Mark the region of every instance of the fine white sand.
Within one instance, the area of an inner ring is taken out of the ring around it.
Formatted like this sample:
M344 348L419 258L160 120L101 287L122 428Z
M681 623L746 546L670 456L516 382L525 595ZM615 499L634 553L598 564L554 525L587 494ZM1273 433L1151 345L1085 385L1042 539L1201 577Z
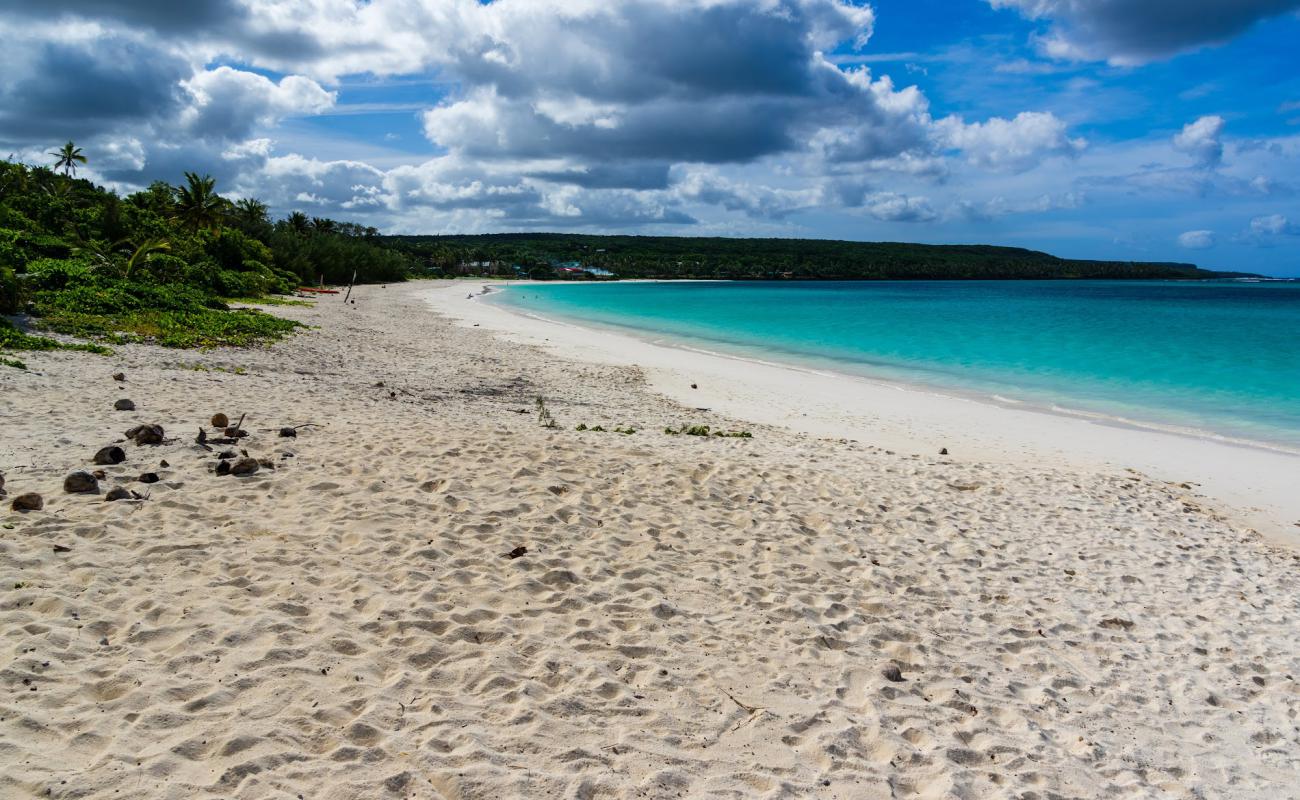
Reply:
M184 352L128 345L109 358L66 352L23 354L32 372L0 369L0 465L9 495L41 492L44 511L0 514L0 796L7 798L805 798L1291 797L1300 785L1300 606L1298 554L1247 529L1194 490L1102 463L1023 450L977 461L974 436L910 401L855 414L879 424L854 436L787 429L789 380L759 408L756 366L700 374L698 391L660 385L675 367L572 360L430 312L430 290L489 314L460 284L360 287L347 307L336 298L277 311L317 326L269 349ZM135 503L62 493L62 478L137 423L161 423L172 438L158 447L122 442L128 460L106 468L102 489L128 485L149 498ZM220 476L193 437L214 412L247 414L245 450L276 465L246 477ZM686 423L753 432L752 440L665 435L662 428ZM541 394L560 427L540 428L532 404ZM576 424L635 427L635 435L574 431ZM835 421L829 393L808 415ZM279 426L310 423L294 440L276 437ZM126 396L137 411L112 410Z
M513 340L545 345L564 357L643 368L651 388L689 407L706 407L734 417L777 425L819 436L848 438L906 452L935 453L944 448L961 458L1097 468L1132 468L1173 483L1190 485L1236 518L1283 543L1300 548L1300 454L1092 416L1048 412L938 392L925 388L733 357L718 353L669 345L666 341L603 329L599 331L520 313L467 295L491 291L526 291L527 282L460 284L429 291L425 297L441 313L509 335Z

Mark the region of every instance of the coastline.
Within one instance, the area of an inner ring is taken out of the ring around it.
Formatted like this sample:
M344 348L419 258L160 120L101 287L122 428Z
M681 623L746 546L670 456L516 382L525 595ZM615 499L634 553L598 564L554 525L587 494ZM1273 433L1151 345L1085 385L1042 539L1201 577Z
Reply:
M785 427L805 434L853 439L894 450L933 454L944 448L964 458L1009 463L1040 463L1093 470L1136 470L1172 484L1193 487L1225 512L1277 542L1300 549L1300 495L1294 488L1300 477L1300 454L1283 448L1068 409L1048 409L943 389L745 357L668 342L651 334L534 316L483 299L479 290L507 291L518 282L459 282L424 295L434 309L467 325L484 327L519 342L545 346L563 357L645 369L651 388L686 407L703 407L739 419ZM475 299L466 299L464 286L475 286Z
M318 798L750 797L784 798L1265 797L1300 781L1297 674L1300 554L1242 528L1193 491L1125 470L1029 456L979 462L959 448L938 456L929 399L890 389L918 409L917 454L698 409L701 391L742 407L766 376L788 385L791 373L730 360L728 375L700 372L686 406L662 394L658 369L578 360L430 310L430 291L464 299L466 283L358 285L345 305L337 295L274 311L310 327L272 346L186 351L126 343L107 356L68 351L31 352L28 371L0 369L0 466L10 498L38 491L44 508L24 513L0 506L0 636L9 644L0 655L0 793L7 797ZM205 450L194 438L217 411L242 422L249 436ZM664 434L683 422L752 433L752 439ZM63 491L69 472L102 469L97 495ZM221 449L262 465L251 475L221 474ZM123 431L147 423L166 427L162 443L126 442ZM705 369L698 355L653 347L671 368ZM118 444L122 462L92 465L97 450ZM109 489L130 489L142 497L107 503ZM606 338L575 328L576 348ZM558 424L539 425L539 395ZM811 387L844 382L800 373Z

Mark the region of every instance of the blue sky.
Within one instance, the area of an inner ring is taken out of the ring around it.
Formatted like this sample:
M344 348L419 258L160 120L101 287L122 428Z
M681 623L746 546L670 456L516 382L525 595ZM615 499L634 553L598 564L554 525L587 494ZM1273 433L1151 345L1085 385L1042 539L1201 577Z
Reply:
M68 0L0 10L0 148L32 164L69 137L88 153L90 177L126 191L193 169L213 174L228 196L259 196L281 214L294 210L363 222L394 233L547 230L689 235L783 236L1018 245L1074 257L1194 262L1209 267L1300 274L1300 7L1300 0L917 0L858 4L837 0L495 0L192 0Z

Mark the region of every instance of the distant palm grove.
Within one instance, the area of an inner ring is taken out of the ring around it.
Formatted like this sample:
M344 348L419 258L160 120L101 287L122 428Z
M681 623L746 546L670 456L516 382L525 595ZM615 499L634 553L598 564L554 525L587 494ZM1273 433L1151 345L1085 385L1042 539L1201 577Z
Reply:
M124 198L75 174L89 159L72 141L51 152L50 167L0 161L0 314L24 313L24 325L111 342L146 340L177 347L254 343L284 335L296 324L258 311L230 309L228 301L290 292L303 285L402 281L407 278L464 275L540 278L931 279L1121 278L1202 278L1219 276L1190 265L1068 260L1029 250L986 246L941 246L813 240L616 236L539 233L435 236L380 236L375 228L297 213L273 222L264 203L252 198L222 198L212 177L190 172L177 187L160 181ZM0 349L9 350L71 346L25 333L0 317Z

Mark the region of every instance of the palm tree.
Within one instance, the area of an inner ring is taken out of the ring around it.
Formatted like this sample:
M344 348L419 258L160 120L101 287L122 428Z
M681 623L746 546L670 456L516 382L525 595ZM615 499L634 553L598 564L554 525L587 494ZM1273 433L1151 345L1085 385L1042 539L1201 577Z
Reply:
M255 198L245 198L238 201L234 206L236 218L247 224L256 225L268 222L268 206Z
M310 220L304 213L296 211L290 214L286 219L287 224L297 233L306 233L310 227Z
M193 231L219 229L221 222L222 214L228 202L215 192L215 180L209 175L200 176L192 172L185 172L188 185L176 188L176 218L184 222Z
M313 217L311 220L311 225L314 232L319 233L333 233L336 229L336 223L332 220L327 218Z
M54 169L63 169L65 176L75 175L77 163L83 164L87 163L87 159L79 148L70 140L58 151L48 153L57 158Z
M165 252L170 250L170 243L160 238L149 238L136 248L128 260L126 266L125 277L129 277L135 266L142 261L147 261L149 256L156 252Z

